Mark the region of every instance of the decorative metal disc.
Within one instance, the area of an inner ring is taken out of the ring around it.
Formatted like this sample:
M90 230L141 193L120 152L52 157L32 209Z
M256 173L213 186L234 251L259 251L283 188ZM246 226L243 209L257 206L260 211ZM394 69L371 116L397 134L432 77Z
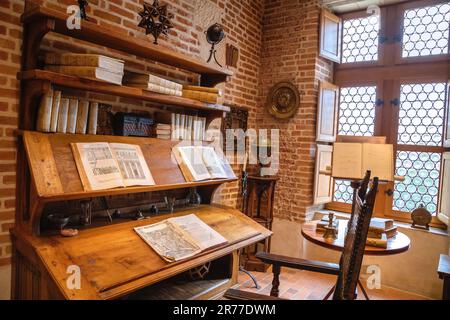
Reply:
M296 113L300 105L300 93L296 86L289 82L280 82L273 87L270 91L266 103L266 108L269 113L276 118L281 119L287 119L293 117Z

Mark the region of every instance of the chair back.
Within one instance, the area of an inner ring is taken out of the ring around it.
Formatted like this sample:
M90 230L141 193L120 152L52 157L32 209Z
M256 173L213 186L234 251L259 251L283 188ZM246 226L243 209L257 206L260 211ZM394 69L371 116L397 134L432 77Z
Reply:
M340 269L333 298L335 300L352 300L356 299L356 290L365 249L368 232L378 189L378 178L374 178L369 192L367 192L371 173L369 171L361 182L353 182L352 186L354 189L353 195L352 212L347 229L347 234L345 239L344 248L340 261Z

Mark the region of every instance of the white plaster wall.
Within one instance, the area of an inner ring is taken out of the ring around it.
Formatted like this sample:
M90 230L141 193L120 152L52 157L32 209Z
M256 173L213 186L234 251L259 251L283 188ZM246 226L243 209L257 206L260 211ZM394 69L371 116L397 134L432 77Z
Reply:
M10 298L10 294L11 274L11 267L9 266L3 266L1 267L0 268L0 300L9 300Z
M437 268L440 254L447 254L450 250L449 245L450 239L448 235L441 235L419 230L400 227L400 231L406 234L411 240L411 248L408 252L396 255L380 257L370 256L365 257L363 263L363 273L367 268L367 266L375 264L380 266L381 270L381 280L383 285L418 294L435 299L440 299L442 295L442 283L437 274ZM274 234L272 241L272 253L308 259L338 263L340 256L340 252L329 250L306 241L301 235L301 223L277 219L275 219L273 228Z

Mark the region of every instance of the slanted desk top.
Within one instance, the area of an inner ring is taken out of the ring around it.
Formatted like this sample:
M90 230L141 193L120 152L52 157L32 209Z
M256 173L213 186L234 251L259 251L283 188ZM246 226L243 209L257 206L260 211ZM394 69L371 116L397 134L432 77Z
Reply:
M159 216L143 221L134 221L98 228L81 231L79 236L74 238L64 238L60 236L42 237L33 237L19 230L15 231L14 235L17 246L23 248L27 247L34 251L57 286L64 299L116 299L207 262L229 254L250 244L269 237L272 233L236 210L218 206L210 206L206 205L195 209L187 209L176 214ZM206 251L193 258L175 263L168 263L158 256L134 231L134 227L152 224L171 217L187 215L193 213L228 240L228 244ZM81 290L69 290L65 284L68 277L67 268L73 265L79 266L81 271Z

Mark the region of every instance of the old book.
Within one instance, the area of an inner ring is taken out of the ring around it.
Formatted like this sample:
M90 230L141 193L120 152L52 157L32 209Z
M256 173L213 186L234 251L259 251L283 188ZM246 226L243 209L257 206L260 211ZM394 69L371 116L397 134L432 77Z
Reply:
M156 125L157 129L162 130L167 130L171 131L171 125L167 124L163 124L159 123Z
M178 147L174 147L173 152L175 157L186 180L186 181L191 182L213 179L218 179L235 178L235 175L228 162L224 156L220 157L212 147L198 146L182 146Z
M170 136L171 135L171 131L169 128L168 130L164 129L157 129L156 132L157 135L166 135Z
M53 98L52 107L52 111L50 128L50 132L55 133L57 132L57 128L58 122L59 112L61 97L61 91L54 91Z
M192 214L186 216L168 219L153 225L135 228L136 233L162 258L169 262L174 262L186 259L194 256L206 250L228 243L226 239L196 216Z
M222 90L216 88L212 88L200 86L185 85L184 84L183 89L186 90L196 91L209 93L216 94L220 97L224 95L223 94Z
M123 73L118 73L112 72L106 69L95 67L73 66L61 66L47 65L44 69L51 71L68 75L78 76L78 77L103 81L119 85L122 85L122 81Z
M77 99L70 99L69 102L68 119L67 124L67 128L66 133L71 134L75 134L76 132L77 119L79 100Z
M176 134L176 115L177 114L173 113L171 115L171 138L172 140L176 140L177 139Z
M162 87L178 91L182 91L183 87L182 85L177 83L173 81L168 80L161 77L150 74L144 74L131 72L127 71L124 76L124 84L129 86L138 85L144 85L153 84Z
M145 90L157 93L174 96L182 96L182 91L171 88L166 87L151 83L145 84L144 84L123 83L127 86L144 89Z
M367 238L366 243L367 246L377 247L380 248L387 249L388 243L388 241L386 235L382 235L382 237L381 239L373 238Z
M370 226L373 227L379 228L385 230L390 229L394 227L394 220L392 219L374 218L372 218L370 222Z
M363 179L364 176L367 170L371 171L371 177L377 177L383 181L394 181L393 145L383 144L349 143L334 143L333 157L332 176L336 178L357 179Z
M50 132L51 121L52 117L53 91L49 91L49 92L42 96L39 107L36 126L36 130L42 132Z
M69 99L65 98L61 98L58 120L57 128L57 132L60 133L66 133L67 129L68 116L69 106Z
M84 100L81 100L79 104L78 109L76 131L77 134L86 134L87 128L89 109L89 102Z
M189 90L183 90L183 97L207 103L216 104L218 100L218 94Z
M166 140L171 140L171 135L157 135L158 140L159 139Z
M112 58L107 56L95 54L85 54L63 53L62 54L56 53L47 53L45 56L45 65L54 65L77 66L84 66L97 67L109 70L116 73L124 73L124 61Z
M98 110L98 103L94 102L93 101L90 105L89 109L89 113L88 128L87 133L91 135L96 135L97 133Z
M376 238L381 238L381 237L383 234L387 236L388 239L392 238L396 236L398 231L397 232L398 228L394 226L394 227L387 229L382 229L370 226L369 229L369 234L374 235L371 237Z
M155 184L152 176L140 147L136 145L113 143L72 143L71 145L77 167L85 191L111 189L113 188L135 186L149 186Z

